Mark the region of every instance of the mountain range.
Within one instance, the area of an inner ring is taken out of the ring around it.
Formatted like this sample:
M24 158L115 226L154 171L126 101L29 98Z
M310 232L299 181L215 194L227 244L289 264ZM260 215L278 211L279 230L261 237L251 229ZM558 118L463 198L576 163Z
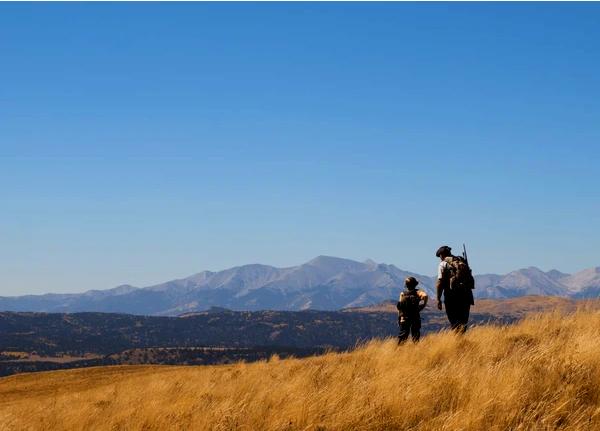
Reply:
M106 290L92 290L77 294L53 294L0 297L0 311L77 312L85 311L125 313L145 315L178 315L206 310L216 307L238 310L335 310L351 307L360 307L379 303L397 297L406 277L414 275L420 282L419 287L434 296L435 278L402 270L393 265L379 263L369 260L363 262L328 256L320 256L301 265L284 268L255 264L241 266L217 272L204 271L188 277L142 288L126 285ZM556 270L545 272L532 266L503 275L491 274L476 275L475 298L510 298L528 295L551 295L580 299L600 296L600 267L587 269L570 275Z

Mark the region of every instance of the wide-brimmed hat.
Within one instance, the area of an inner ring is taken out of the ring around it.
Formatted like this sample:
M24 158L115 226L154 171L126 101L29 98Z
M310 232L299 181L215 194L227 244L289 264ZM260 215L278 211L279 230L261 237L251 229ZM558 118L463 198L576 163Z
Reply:
M451 253L451 247L445 245L440 247L439 247L437 251L436 252L436 257L439 257L444 254L446 255L450 255Z

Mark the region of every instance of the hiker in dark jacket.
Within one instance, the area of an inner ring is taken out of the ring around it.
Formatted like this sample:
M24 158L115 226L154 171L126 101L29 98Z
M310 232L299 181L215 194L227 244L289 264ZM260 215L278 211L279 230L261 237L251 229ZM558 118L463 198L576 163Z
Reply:
M474 305L474 301L472 289L474 288L474 281L468 263L464 257L457 256L453 256L451 252L451 248L447 246L441 246L436 253L436 257L440 258L436 287L437 299L437 308L442 311L442 294L444 297L444 304L446 309L446 313L452 329L459 333L464 333L467 328L471 306Z
M427 305L428 297L426 293L416 288L418 281L413 277L409 277L405 279L405 290L401 292L397 306L399 314L398 322L399 326L399 335L398 340L400 344L407 340L410 333L414 342L418 341L420 337L421 320L420 315L420 311Z

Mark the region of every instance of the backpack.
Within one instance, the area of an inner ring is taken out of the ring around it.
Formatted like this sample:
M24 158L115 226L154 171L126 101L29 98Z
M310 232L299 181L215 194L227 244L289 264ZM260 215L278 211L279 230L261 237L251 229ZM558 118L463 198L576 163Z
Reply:
M420 299L416 289L411 290L405 289L403 293L402 301L398 301L397 308L401 315L405 317L409 317L418 316L419 312L420 303Z
M469 291L475 288L475 284L471 269L463 257L459 256L451 256L444 259L448 264L450 278L450 282L449 284L450 290L457 291Z

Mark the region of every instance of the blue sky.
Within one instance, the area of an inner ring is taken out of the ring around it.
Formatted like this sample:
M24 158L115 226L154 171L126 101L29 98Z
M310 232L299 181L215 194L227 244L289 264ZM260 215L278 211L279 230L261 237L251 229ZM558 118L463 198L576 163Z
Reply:
M600 159L600 4L464 4L435 3L223 4L5 4L0 5L0 267L2 295L110 288L123 283L143 286L198 272L257 262L282 266L299 264L321 254L380 261L430 275L436 270L435 249L442 244L468 244L475 272L500 272L532 265L571 272L600 264L600 204L597 172Z

